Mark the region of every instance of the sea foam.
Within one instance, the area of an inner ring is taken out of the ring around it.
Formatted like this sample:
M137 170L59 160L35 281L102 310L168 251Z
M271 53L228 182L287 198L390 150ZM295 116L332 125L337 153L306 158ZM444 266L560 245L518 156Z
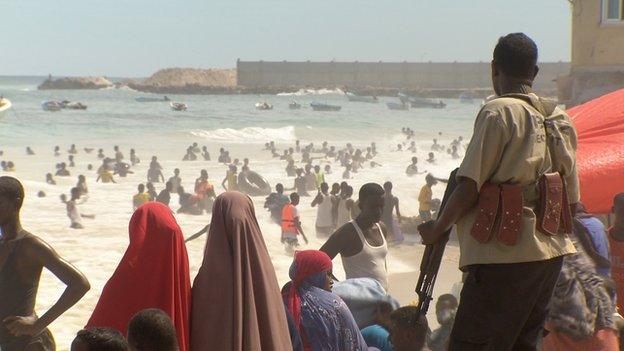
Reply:
M338 88L332 89L328 89L325 88L321 89L301 89L296 92L288 93L286 92L278 93L277 96L295 96L318 95L344 95L344 91Z
M234 143L266 143L267 141L286 142L291 142L297 139L294 126L285 126L287 127L275 128L270 128L250 127L239 129L225 128L213 130L194 130L190 132L191 135L203 138L210 141Z

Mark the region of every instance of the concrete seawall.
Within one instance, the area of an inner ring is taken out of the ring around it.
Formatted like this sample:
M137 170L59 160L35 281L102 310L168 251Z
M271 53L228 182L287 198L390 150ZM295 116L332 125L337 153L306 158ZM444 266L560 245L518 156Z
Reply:
M294 62L243 61L237 60L237 85L255 89L277 87L346 87L357 90L374 88L381 89L402 89L430 91L443 90L458 90L487 89L491 88L490 62L456 62L450 63L428 62ZM535 83L535 88L539 93L556 94L557 89L556 78L569 74L570 64L566 62L545 62L539 64L540 72Z

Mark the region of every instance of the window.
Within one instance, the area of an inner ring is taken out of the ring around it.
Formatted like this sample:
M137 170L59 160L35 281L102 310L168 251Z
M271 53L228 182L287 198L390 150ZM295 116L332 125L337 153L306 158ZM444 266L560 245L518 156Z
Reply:
M602 19L603 17L603 22L608 23L615 23L624 21L624 0L603 0L603 12Z

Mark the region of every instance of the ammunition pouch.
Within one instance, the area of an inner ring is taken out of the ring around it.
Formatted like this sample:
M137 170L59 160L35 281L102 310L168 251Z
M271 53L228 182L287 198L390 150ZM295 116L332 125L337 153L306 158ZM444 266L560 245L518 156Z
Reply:
M537 230L547 235L555 235L571 232L572 220L564 178L558 173L547 173L540 177L537 188L535 184L525 187L510 183L498 184L486 182L482 187L479 194L477 215L470 234L480 243L487 243L495 239L506 245L512 246L517 244L522 228L522 212L525 204L536 202Z

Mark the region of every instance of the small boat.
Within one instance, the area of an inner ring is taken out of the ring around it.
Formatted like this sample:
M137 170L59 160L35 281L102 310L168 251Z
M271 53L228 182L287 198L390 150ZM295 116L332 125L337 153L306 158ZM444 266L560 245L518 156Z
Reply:
M183 103L175 102L170 102L170 106L171 110L176 111L186 111L187 109L187 105Z
M167 102L171 100L166 96L162 97L164 98L148 97L139 97L135 98L135 101L138 102Z
M65 100L61 102L61 105L63 109L78 110L86 110L87 108L88 107L80 102L73 102L66 100Z
M363 96L350 92L345 92L346 98L347 96L348 101L356 102L377 103L378 103L379 99L375 96Z
M314 111L339 111L341 110L341 106L325 104L317 102L312 102L310 105Z
M272 110L274 106L266 102L259 102L255 104L255 108L258 110Z
M389 102L385 104L387 105L387 107L391 110L407 110L409 109L409 105L408 103L398 102L400 103L394 102Z
M461 103L470 104L472 104L474 101L475 97L473 93L471 92L463 92L459 95L459 99Z
M438 109L445 108L446 104L440 100L436 101L422 97L410 96L399 92L398 97L403 103L409 103L412 108L433 108Z
M289 103L289 109L293 110L300 109L301 109L302 105L296 102L297 101L292 101L294 102Z
M58 101L50 100L51 101L46 101L42 102L41 106L44 111L59 111L63 108L62 103Z
M4 117L9 109L13 106L12 105L11 101L3 97L0 97L0 119Z

